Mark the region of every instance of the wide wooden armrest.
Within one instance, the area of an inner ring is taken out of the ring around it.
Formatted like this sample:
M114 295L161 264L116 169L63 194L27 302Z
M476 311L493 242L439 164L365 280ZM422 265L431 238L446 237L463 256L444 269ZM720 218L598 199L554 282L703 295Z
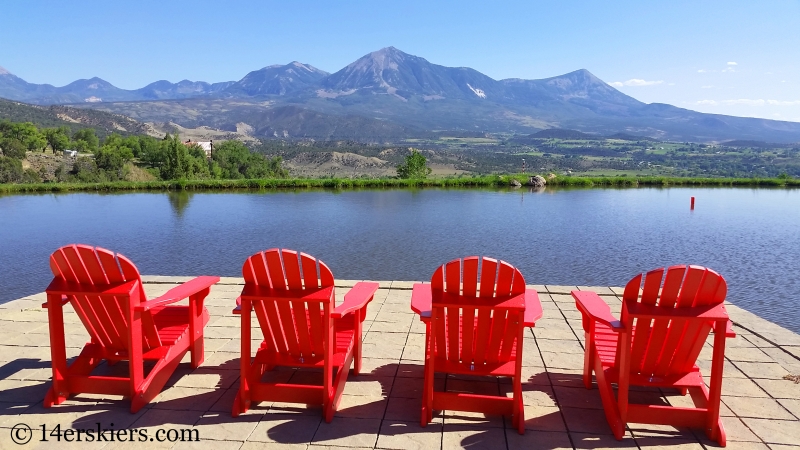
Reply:
M343 303L336 307L331 313L331 317L335 319L341 318L351 312L362 309L372 300L375 293L379 287L379 283L371 282L358 282L345 294Z
M127 281L129 282L101 285L93 285L69 282L56 278L50 284L46 290L47 295L62 295L61 299L62 305L68 301L68 296L79 295L95 295L104 298L124 297L132 295L138 288L139 284L138 280ZM48 303L44 303L42 307L47 308Z
M63 295L61 296L61 300L60 302L62 306L68 303L69 303L69 298L67 295ZM47 302L42 303L42 308L48 308L49 301Z
M421 320L425 321L429 319L431 315L432 303L432 293L430 284L415 283L412 288L411 309L420 316Z
M220 277L216 276L200 276L171 289L161 296L157 298L142 303L134 309L138 311L147 311L151 309L180 301L210 287L220 281Z
M593 320L605 324L615 331L620 331L624 330L624 325L611 314L610 308L597 293L590 291L571 291L573 298L575 298L577 307L585 316L589 316Z
M524 322L524 326L531 327L535 326L535 322L543 316L543 310L538 296L538 292L534 289L526 289L525 296L525 309L523 321Z
M729 320L727 312L722 304L692 307L664 307L652 305L646 305L638 303L626 303L627 312L631 317L667 319L682 319L689 320L693 319L714 321Z

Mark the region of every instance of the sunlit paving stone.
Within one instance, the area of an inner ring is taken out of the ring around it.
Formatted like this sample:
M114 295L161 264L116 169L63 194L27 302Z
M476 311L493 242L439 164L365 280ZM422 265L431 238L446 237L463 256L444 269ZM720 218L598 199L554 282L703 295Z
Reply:
M701 430L633 424L620 442L614 439L605 417L596 383L590 391L583 386L583 334L581 317L569 292L572 286L539 286L544 316L533 328L525 329L522 366L522 393L526 434L520 437L507 418L477 413L434 411L433 420L426 428L419 426L425 349L425 326L410 309L412 282L384 282L369 307L364 325L362 375L350 374L332 423L325 424L319 407L293 403L261 402L234 420L230 411L239 387L240 317L230 313L242 286L239 279L231 278L228 284L214 286L206 302L212 319L205 328L205 362L193 371L185 357L160 394L138 414L129 414L129 402L120 396L80 395L46 410L41 405L52 375L46 310L41 309L42 295L30 296L0 308L0 332L5 338L0 345L0 429L8 429L20 422L77 427L95 421L133 428L187 428L199 430L202 443L156 444L147 448L305 448L384 448L388 449L445 448L641 448L700 449L714 446ZM728 437L728 448L763 449L800 443L800 385L783 378L800 372L800 359L795 355L797 335L772 324L760 330L766 321L732 306L737 338L727 341L721 413ZM508 378L436 375L434 389L441 391L512 396ZM692 407L691 397L674 390L631 387L630 396L632 402ZM276 368L263 374L261 381L297 384L322 382L321 370ZM67 357L75 357L89 337L76 315L65 308ZM164 292L185 277L145 277L147 294ZM704 346L697 364L708 378L714 337ZM620 308L618 287L597 289L615 312ZM127 361L113 366L101 364L94 374L127 374ZM0 433L0 449L10 446L8 433ZM346 279L336 291L343 296L352 282ZM263 336L254 332L251 345L255 350Z

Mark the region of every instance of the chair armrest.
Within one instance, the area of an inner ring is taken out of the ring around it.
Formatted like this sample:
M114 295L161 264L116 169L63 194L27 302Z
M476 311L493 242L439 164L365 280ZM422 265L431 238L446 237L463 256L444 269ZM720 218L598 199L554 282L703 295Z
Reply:
M331 318L338 319L352 312L363 308L372 300L375 293L379 287L379 283L369 282L358 282L345 294L343 303L336 307L331 313Z
M154 308L167 305L182 300L209 288L221 279L217 276L200 276L171 289L161 296L157 298L142 303L134 309L141 312L148 311Z
M609 306L603 301L597 293L590 291L571 291L573 298L575 298L577 308L583 313L584 318L589 317L594 321L602 323L608 326L614 331L623 331L625 326L611 314Z
M431 315L432 305L432 293L430 284L415 283L412 288L411 307L412 310L419 315L421 320L425 321L429 319Z
M524 326L531 327L535 326L535 322L541 318L543 314L542 306L538 296L538 292L534 289L526 289L525 296L525 309L523 321L524 322Z
M733 328L733 323L730 319L726 323L725 330L723 331L727 339L728 338L734 338L736 337L736 333ZM718 331L717 329L718 325L715 325L713 328L714 333L717 333Z
M69 296L65 295L62 295L61 298L61 304L62 306L68 303L69 303ZM49 308L48 307L49 302L47 301L43 303L42 303L41 307L45 309Z
M78 295L95 295L102 298L109 298L131 296L137 289L139 285L139 280L134 280L116 284L102 285L92 285L68 282L60 279L54 279L46 289L47 295L62 295L61 299L62 305L68 302L69 296ZM47 303L41 305L46 308Z

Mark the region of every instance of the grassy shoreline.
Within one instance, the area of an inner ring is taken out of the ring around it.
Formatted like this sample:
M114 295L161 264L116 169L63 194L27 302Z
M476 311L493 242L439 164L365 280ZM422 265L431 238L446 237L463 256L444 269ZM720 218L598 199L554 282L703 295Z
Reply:
M0 184L0 194L46 192L126 191L210 190L273 189L296 189L313 188L336 189L374 188L466 187L508 187L512 180L526 181L527 175L490 175L474 177L413 179L378 178L374 179L360 178L319 178L220 180L179 180L173 181L82 183ZM553 187L660 187L683 186L735 187L800 187L800 179L766 178L712 178L650 177L562 177L549 179L547 185Z

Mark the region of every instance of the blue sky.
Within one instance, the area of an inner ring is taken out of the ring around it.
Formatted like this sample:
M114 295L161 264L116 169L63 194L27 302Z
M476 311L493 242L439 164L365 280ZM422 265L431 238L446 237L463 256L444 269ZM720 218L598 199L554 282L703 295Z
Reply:
M235 2L183 1L45 2L8 0L0 8L0 66L30 82L60 86L81 78L98 76L121 88L136 89L159 79L217 81L239 80L248 72L272 64L283 64L296 60L333 73L366 53L391 45L440 65L471 67L494 78L545 78L584 68L633 97L646 102L661 102L704 112L800 121L800 0L736 1L512 1L500 2L458 1L348 2L284 1Z

